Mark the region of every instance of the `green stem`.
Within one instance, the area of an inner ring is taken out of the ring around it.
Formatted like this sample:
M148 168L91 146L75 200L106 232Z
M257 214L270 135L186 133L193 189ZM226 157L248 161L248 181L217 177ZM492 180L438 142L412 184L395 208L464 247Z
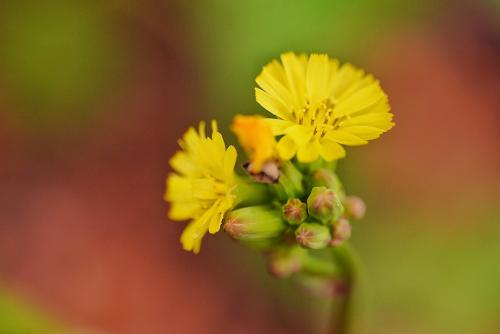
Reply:
M302 269L304 273L311 274L315 276L332 277L338 276L339 272L339 269L336 263L329 261L326 259L318 258L307 254L303 259L302 265L303 265Z
M331 318L329 334L348 334L351 329L351 322L353 314L353 300L355 289L357 286L357 277L358 273L356 261L357 261L352 248L349 244L344 244L344 245L332 248L333 260L339 265L345 286L344 294L342 295L342 299L339 306L339 310L333 308Z

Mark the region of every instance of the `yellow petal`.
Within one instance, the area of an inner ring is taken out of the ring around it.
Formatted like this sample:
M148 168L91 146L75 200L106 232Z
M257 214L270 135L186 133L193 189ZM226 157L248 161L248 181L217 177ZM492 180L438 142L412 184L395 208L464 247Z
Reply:
M285 74L283 66L280 62L274 59L271 62L264 66L263 70L261 74L265 72L277 80L281 85L286 86L287 84L286 74Z
M355 67L348 63L346 63L340 67L330 85L331 86L330 95L338 98L342 96L350 86L358 80L363 76L363 71L355 68Z
M302 146L306 144L310 140L313 135L313 131L314 131L312 127L310 127L302 125L296 125L289 127L286 131L286 135L293 139L297 146Z
M216 214L212 217L211 218L209 225L209 232L210 234L214 234L220 231L221 226L223 217L221 213L217 213L219 214Z
M200 250L201 246L201 242L203 237L207 232L207 228L200 227L196 222L190 222L184 230L181 236L180 240L183 246L184 250L189 251L193 251L193 253L198 254Z
M335 112L341 115L348 115L369 107L373 105L384 98L385 96L378 83L379 82L375 82L353 93L342 99L338 100Z
M220 199L215 202L210 210L211 212L210 216L207 217L207 222L208 230L210 234L214 234L220 230L221 220L222 222L222 216L220 211L219 208L221 201Z
M214 156L221 157L224 155L225 151L225 143L222 134L219 132L213 132L212 137L213 144L211 145L207 145L214 149L214 152L212 152L216 155Z
M297 146L293 139L287 135L286 135L282 137L278 143L277 147L279 155L280 155L281 159L286 160L290 160L296 154L297 150Z
M190 127L186 132L183 137L179 142L179 144L184 150L188 151L200 144L200 137L199 135L193 127Z
M223 218L225 213L229 210L232 205L233 201L229 199L224 199L216 203L216 207L214 209L214 213L212 217L210 218L209 227L209 233L214 234L218 232L220 230Z
M312 54L309 58L306 75L306 84L308 97L311 104L316 104L327 98L327 91L329 82L330 66L329 60L327 55Z
M346 129L347 130L337 130L329 131L326 135L325 137L330 140L334 141L341 144L354 146L367 144L366 140L362 139L351 133Z
M174 156L170 159L169 163L172 168L177 172L180 174L187 175L191 175L196 174L199 170L197 167L185 152L181 151L179 151L174 154Z
M218 198L218 195L216 191L216 182L214 179L204 178L201 178L192 180L193 198L204 200L214 200Z
M272 96L277 99L286 106L294 103L291 93L287 87L286 79L283 66L275 61L270 64L266 65L260 75L256 79L256 83L265 91Z
M167 186L167 190L165 196L165 200L170 201L189 201L192 197L192 186L191 179L178 175L172 172L167 178L166 182Z
M320 143L320 153L323 159L327 161L331 161L339 159L344 157L345 155L345 151L343 147L337 143L333 141L326 139L322 139Z
M232 146L229 146L224 155L224 160L223 164L224 172L224 179L232 183L233 178L234 174L234 169L237 157L237 152L234 146L230 145Z
M285 134L287 129L290 127L295 125L295 123L293 122L277 119L273 119L267 118L263 120L269 125L274 136L277 136Z
M294 100L296 107L300 107L304 105L305 101L306 92L305 77L305 73L306 67L304 62L298 57L293 53L289 52L281 55L281 58L287 79L288 84Z
M206 125L205 121L200 121L198 127L199 136L202 138L205 138L206 136Z
M168 218L172 220L178 221L187 220L191 218L198 213L201 207L197 202L190 201L192 202L172 202L168 214Z
M300 162L307 163L315 161L319 156L320 152L320 147L319 143L317 139L313 139L304 145L299 147L297 154L297 157Z
M339 68L339 61L336 59L331 59L330 57L329 62L329 68L328 81L326 89L326 92L327 96L332 97L333 95L333 91L335 80L336 79Z
M363 71L362 70L358 70L359 75L361 75L361 76L357 78L348 85L341 95L336 98L346 98L351 94L375 82L376 81L373 77L372 75L365 75Z
M274 115L278 117L286 120L290 120L290 114L286 106L281 102L274 97L259 88L256 88L255 91L256 96L256 100L262 107L270 112Z
M393 114L386 112L382 113L371 113L363 114L359 116L352 117L342 122L341 127L358 126L374 126L380 128L384 128L391 123L393 118Z
M370 140L378 138L381 134L391 128L394 124L395 123L390 122L387 126L387 130L382 130L382 129L370 126L353 126L345 128L343 129L361 138L366 140Z

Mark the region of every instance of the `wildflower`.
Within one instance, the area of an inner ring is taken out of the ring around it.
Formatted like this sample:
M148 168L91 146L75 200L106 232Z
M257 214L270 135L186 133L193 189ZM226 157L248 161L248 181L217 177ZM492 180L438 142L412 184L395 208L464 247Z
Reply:
M279 119L267 119L275 136L282 136L277 146L280 157L286 161L297 155L299 162L311 162L320 157L328 161L336 160L345 156L345 149L340 145L362 145L386 132L394 125L387 97L377 81L371 76L349 64L339 65L338 61L323 54L302 55L298 56L293 53L281 54L281 63L275 60L265 66L255 81L260 88L256 88L256 101Z
M270 126L266 123L262 117L258 116L251 116L237 115L234 119L231 129L237 136L240 144L251 158L251 161L248 167L251 173L259 173L264 169L269 169L277 165L271 163L277 158L276 143ZM275 175L276 179L279 175ZM276 171L279 173L276 166Z
M185 250L199 253L203 236L208 232L212 234L219 232L224 214L233 207L236 199L235 192L235 179L234 170L237 154L234 147L230 146L226 149L222 135L218 131L216 122L212 121L212 137L207 137L205 133L205 123L201 121L198 132L194 128L190 128L179 142L181 150L176 153L169 162L174 171L167 177L167 189L164 199L171 203L169 218L173 220L192 220L181 234L181 242Z

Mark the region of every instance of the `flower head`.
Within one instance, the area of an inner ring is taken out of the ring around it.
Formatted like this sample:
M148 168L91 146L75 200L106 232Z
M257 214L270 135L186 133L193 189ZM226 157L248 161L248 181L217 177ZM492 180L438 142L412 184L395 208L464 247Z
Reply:
M218 131L215 120L212 124L212 137L207 137L205 133L205 123L201 121L198 132L194 128L190 128L179 142L181 150L176 153L169 162L174 171L167 177L167 188L165 196L165 200L171 203L169 218L173 220L192 220L182 233L181 240L184 249L196 253L200 250L202 237L208 232L213 233L219 232L224 214L235 205L235 179L234 170L237 154L233 146L226 147L222 136Z
M387 97L377 81L371 76L349 64L339 65L338 61L323 54L299 55L292 53L281 54L281 63L275 60L265 66L256 81L260 88L256 88L256 98L258 103L279 119L267 119L275 136L282 136L277 147L280 157L287 161L296 155L300 162L312 162L320 156L329 162L345 156L345 149L340 145L362 145L378 137L394 125Z
M265 163L277 158L276 143L272 130L263 117L257 116L251 116L237 115L234 119L231 129L236 135L240 144L251 158L250 171L254 173L260 173Z

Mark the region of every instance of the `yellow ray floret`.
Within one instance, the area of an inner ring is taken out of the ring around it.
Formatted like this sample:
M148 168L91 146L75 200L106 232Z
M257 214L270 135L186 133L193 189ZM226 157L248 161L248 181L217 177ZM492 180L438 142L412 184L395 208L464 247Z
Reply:
M277 158L276 142L271 128L264 119L263 117L255 115L251 116L237 115L233 120L231 129L236 135L240 144L251 158L251 172L259 173L265 163Z
M185 250L199 253L203 236L208 232L213 233L219 232L224 214L233 207L235 199L235 179L234 170L237 154L234 147L230 146L226 149L222 135L217 131L217 123L212 121L212 137L207 137L205 133L205 124L201 121L198 132L193 128L188 129L179 143L181 149L170 159L170 164L174 171L167 177L167 189L164 199L171 204L169 218L173 220L190 220L181 237L181 242Z
M286 161L296 156L300 162L311 162L320 157L328 161L336 160L345 156L345 151L342 145L362 145L388 131L394 124L387 97L377 80L349 64L340 65L336 59L331 59L326 54L298 55L291 53L281 54L281 62L274 60L265 66L257 78L256 99L260 105L277 117L277 119L267 119L275 136L282 136L277 146L280 157Z

